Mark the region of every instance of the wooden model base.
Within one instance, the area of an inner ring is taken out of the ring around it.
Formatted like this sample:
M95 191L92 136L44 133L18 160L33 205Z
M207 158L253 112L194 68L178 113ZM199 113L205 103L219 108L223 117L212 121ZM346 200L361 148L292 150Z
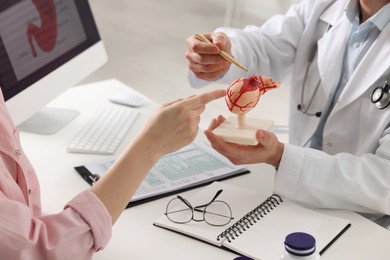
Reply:
M274 122L271 120L255 119L251 118L247 118L246 123L247 126L245 128L241 128L237 126L237 118L236 116L230 117L225 120L220 126L213 130L213 133L223 138L227 142L248 145L255 145L259 143L256 137L256 129L262 129L268 131L274 126Z

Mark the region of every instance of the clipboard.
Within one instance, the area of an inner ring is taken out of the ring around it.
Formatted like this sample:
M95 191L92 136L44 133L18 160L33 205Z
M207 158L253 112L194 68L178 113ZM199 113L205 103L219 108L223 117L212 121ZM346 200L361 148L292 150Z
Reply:
M149 173L148 173L126 208L127 208L181 192L196 188L209 184L215 181L220 181L245 174L251 173L246 167L234 165L228 160L208 145L197 139L193 143L175 152L162 157L154 166ZM115 161L114 156L103 160L90 163L74 167L77 173L91 186L96 182Z

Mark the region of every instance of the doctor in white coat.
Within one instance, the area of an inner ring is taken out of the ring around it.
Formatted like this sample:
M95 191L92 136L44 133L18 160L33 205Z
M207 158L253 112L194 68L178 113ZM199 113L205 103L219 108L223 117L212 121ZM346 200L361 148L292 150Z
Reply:
M199 42L193 35L187 39L188 50L185 56L189 62L189 81L193 87L202 87L211 82L231 83L235 79L255 74L269 76L278 81L291 80L289 126L290 144L280 143L272 133L259 130L256 135L260 142L257 146L246 146L227 143L210 131L223 121L222 117L216 118L205 132L213 147L236 164L259 163L266 162L276 167L275 192L290 199L315 207L349 209L359 212L385 226L389 226L390 222L386 215L390 215L390 106L386 106L390 101L389 86L384 86L390 83L390 0L304 0L298 4L293 5L285 15L274 16L261 27L248 26L244 29L220 28L214 32L206 35L215 45ZM246 72L231 64L217 54L220 49L227 51L248 68ZM376 88L376 95L371 95Z

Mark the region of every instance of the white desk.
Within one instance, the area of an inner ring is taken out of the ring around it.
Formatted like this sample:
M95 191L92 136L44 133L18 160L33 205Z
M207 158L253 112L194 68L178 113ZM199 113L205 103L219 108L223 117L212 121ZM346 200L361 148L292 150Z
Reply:
M97 155L75 154L66 152L66 146L73 137L97 107L107 105L116 106L107 100L109 96L126 88L120 84L98 84L72 88L50 104L52 106L78 109L82 114L59 132L53 135L38 135L27 133L20 133L24 149L36 170L41 184L43 209L45 213L55 213L62 210L63 205L80 192L88 188L88 184L74 171L73 167L104 157ZM137 206L126 210L114 226L112 239L104 250L95 255L94 259L232 259L237 256L232 253L188 237L153 226L152 223L163 214L166 204L171 198L167 197ZM390 233L353 212L324 210L324 212L350 219L352 227L328 249L321 259L376 259L390 259ZM252 173L225 181L227 182L270 194L272 191L274 171L272 167L263 164L248 166ZM122 150L136 132L138 128L156 106L155 102L149 101L145 106L138 109L143 112L119 149ZM192 190L185 193L189 195L196 190Z

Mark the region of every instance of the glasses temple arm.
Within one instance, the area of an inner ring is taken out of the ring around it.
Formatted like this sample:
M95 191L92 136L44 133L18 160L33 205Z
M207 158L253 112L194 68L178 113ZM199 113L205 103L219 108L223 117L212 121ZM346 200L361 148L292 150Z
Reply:
M190 208L192 208L192 205L186 200L179 195L176 197L179 199L184 203Z
M211 201L205 204L194 207L194 210L198 211L197 210L197 209L208 206L209 205L216 200L219 195L223 192L223 189L219 189L221 190L218 190Z

